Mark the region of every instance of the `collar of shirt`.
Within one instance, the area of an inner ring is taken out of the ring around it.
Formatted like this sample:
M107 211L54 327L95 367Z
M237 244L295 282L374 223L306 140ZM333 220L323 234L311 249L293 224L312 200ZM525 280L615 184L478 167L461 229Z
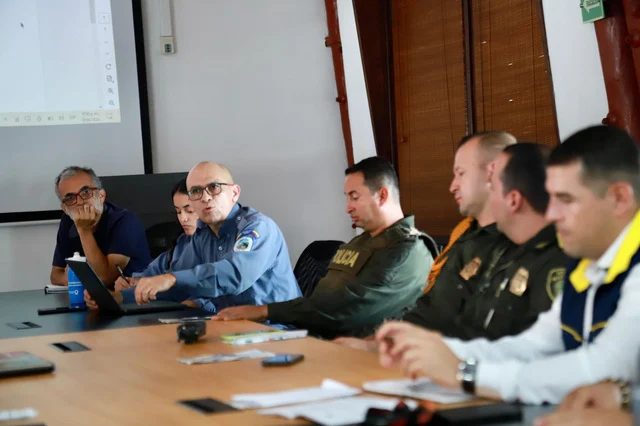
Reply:
M545 248L552 244L557 245L557 239L555 227L552 223L541 230L533 237L521 245L518 245L516 249L511 251L510 259L515 259L520 257L525 254L536 250L540 250Z
M585 276L591 284L597 287L604 282L609 268L611 267L627 235L628 235L631 224L628 224L600 258L595 262L591 262L585 271Z
M221 237L225 235L231 231L236 232L238 223L241 219L241 215L242 207L239 203L236 203L230 212L227 217L223 222L219 230L218 235ZM197 224L197 228L204 228L209 226L198 218Z
M638 249L638 241L633 236L640 232L640 212L638 212L634 218L623 230L600 258L595 263L587 259L582 259L570 276L570 281L577 291L581 292L588 288L592 285L596 287L604 283L611 283L621 273L628 269L631 259Z

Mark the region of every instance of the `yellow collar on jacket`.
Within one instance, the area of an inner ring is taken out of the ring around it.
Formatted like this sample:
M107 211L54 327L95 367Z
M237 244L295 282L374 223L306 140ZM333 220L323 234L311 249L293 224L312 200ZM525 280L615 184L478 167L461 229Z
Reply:
M613 282L617 276L628 270L630 266L631 260L640 247L640 210L631 222L625 236L608 268L607 275L603 284L609 284ZM586 259L582 259L579 263L575 270L571 273L569 278L572 285L579 294L589 288L590 284L586 276L586 271L592 261Z

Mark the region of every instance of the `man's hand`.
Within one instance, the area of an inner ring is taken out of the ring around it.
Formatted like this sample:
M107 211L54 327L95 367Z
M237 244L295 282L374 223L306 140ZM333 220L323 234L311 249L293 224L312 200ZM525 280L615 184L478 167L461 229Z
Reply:
M90 295L87 290L84 290L84 299L87 306L91 311L98 311L99 307L95 301ZM123 297L121 293L122 292L116 291L115 292L111 292L112 295L118 303L122 303L123 301Z
M130 277L128 278L128 282L123 279L122 277L118 277L116 281L115 282L115 290L117 291L121 291L127 288L135 287L140 279L140 277Z
M601 426L605 425L626 426L633 426L633 420L631 414L620 410L592 409L580 409L571 411L558 411L550 415L536 419L533 424L536 426Z
M261 322L267 320L268 314L268 308L266 305L258 306L247 305L245 306L232 307L224 309L211 319L214 320L221 321L236 320L247 320Z
M94 206L90 205L84 205L82 206L78 206L73 220L78 231L84 230L85 231L91 231L98 224L100 217L100 213L96 210Z
M367 340L348 337L341 337L333 340L334 343L362 351L376 353L378 352L378 345L377 341L373 340Z
M194 301L192 300L185 300L180 303L186 306L192 308L196 308L198 307Z
M407 376L414 378L423 376L446 388L459 388L460 384L456 377L460 361L443 341L441 335L407 323L399 322L390 322L383 325L375 335L379 346L380 362L383 367L390 367L394 365L400 365Z
M577 410L589 408L608 409L616 410L620 408L622 401L622 397L618 385L612 382L603 382L592 385L584 386L579 388L571 392L563 401L557 411L564 411Z
M176 284L176 278L171 274L165 274L157 276L140 278L136 285L135 296L136 303L139 305L148 303L152 300L156 300L157 293L167 291Z

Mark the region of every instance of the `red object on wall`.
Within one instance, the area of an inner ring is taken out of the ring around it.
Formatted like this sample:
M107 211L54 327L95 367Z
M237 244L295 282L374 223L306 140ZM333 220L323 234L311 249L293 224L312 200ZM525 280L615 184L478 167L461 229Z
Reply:
M609 107L609 113L603 120L603 124L613 125L628 131L636 141L640 141L640 95L638 73L638 60L634 65L634 55L632 51L635 36L629 34L627 27L627 19L623 5L623 0L608 0L605 4L607 18L595 22L595 27L599 48ZM630 15L635 14L640 14L640 9L636 10L632 6L639 3L635 0L625 0L625 6Z
M338 20L337 5L336 0L325 0L325 4L328 26L328 35L325 39L325 46L331 48L338 96L335 101L339 104L348 166L354 165L354 159L348 107L342 49Z

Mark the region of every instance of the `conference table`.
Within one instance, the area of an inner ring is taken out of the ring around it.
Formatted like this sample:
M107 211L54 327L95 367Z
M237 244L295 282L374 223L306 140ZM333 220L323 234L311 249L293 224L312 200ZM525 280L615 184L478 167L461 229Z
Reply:
M311 337L301 339L235 346L220 342L220 334L269 329L265 325L244 321L216 322L207 320L207 334L199 342L189 345L177 343L176 324L159 324L157 318L176 313L169 312L114 319L104 322L92 313L62 314L36 318L41 327L23 331L35 334L15 337L3 329L0 342L0 352L27 351L53 362L56 366L55 372L48 374L0 379L0 410L32 407L39 412L37 418L5 424L18 425L44 424L52 425L90 424L94 425L133 424L166 424L267 425L308 424L304 419L289 420L258 414L256 410L204 414L181 405L177 401L204 398L229 401L234 394L282 391L319 386L324 378L330 378L350 386L360 387L364 381L402 378L402 371L380 367L376 354L365 353ZM264 368L259 359L211 364L188 365L178 362L177 358L232 352L246 349L260 349L278 354L289 353L304 353L305 361L291 366ZM60 295L41 297L35 294L0 293L0 319L2 323L31 320L29 310L43 300L62 301ZM90 350L75 352L63 352L51 344L61 342L78 342ZM532 424L533 418L550 408L542 407L525 407L523 424ZM83 315L84 322L80 319L68 320L69 332L59 333L61 320L53 317ZM21 309L4 310L5 304L20 299L27 304ZM452 407L431 404L431 408L444 409ZM49 320L56 322L55 327L47 325Z

